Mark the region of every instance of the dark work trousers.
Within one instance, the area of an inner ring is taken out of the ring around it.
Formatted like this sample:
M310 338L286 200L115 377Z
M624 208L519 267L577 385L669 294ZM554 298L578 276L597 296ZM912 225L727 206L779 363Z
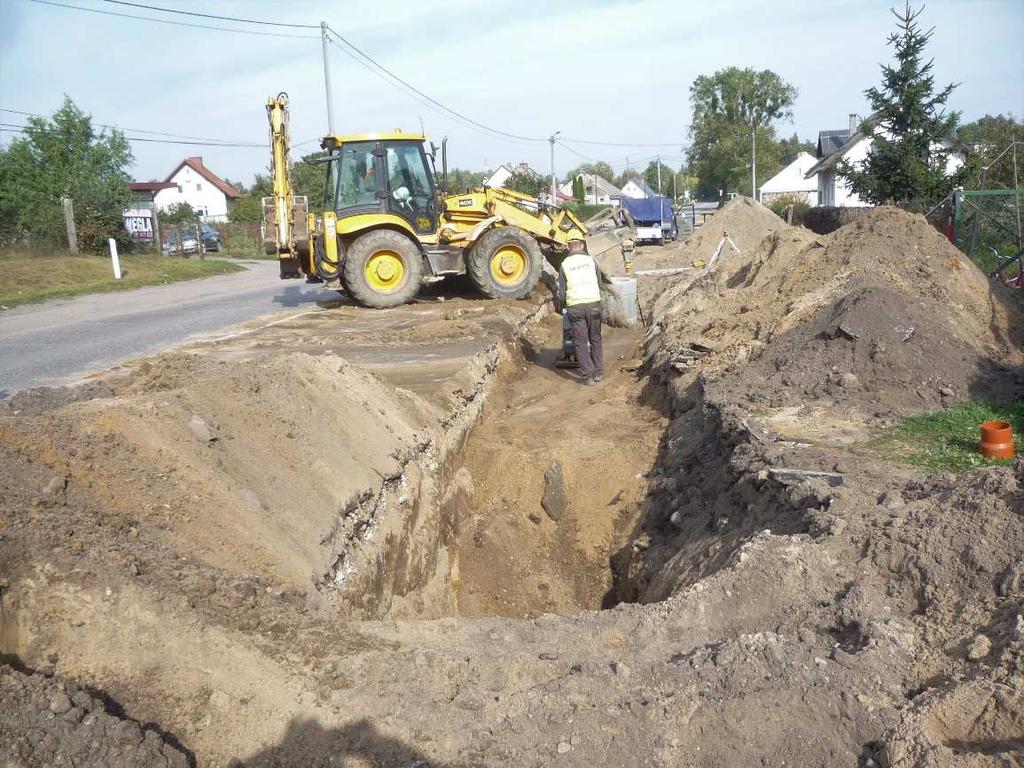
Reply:
M603 362L601 320L602 310L600 301L567 307L567 313L570 323L570 331L574 343L581 376L584 379L603 374Z

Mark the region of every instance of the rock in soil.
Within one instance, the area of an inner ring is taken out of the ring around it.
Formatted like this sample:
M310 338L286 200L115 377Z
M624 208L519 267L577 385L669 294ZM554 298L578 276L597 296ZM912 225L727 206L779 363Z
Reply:
M565 483L562 463L558 460L553 460L544 474L544 490L541 503L544 510L553 521L559 521L565 513L568 505L565 490Z

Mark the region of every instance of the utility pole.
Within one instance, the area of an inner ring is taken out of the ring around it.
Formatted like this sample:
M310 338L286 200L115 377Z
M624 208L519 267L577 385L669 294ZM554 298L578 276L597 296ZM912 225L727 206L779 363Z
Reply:
M673 202L677 201L677 180L678 172L673 172L673 178L672 176L673 184Z
M657 165L657 175L658 191L659 197L662 193L661 165L660 158L660 154L658 154L656 159Z
M752 160L751 167L752 189L752 197L756 202L757 198L756 169L756 124L752 130Z
M329 40L327 22L321 21L323 67L327 109L328 135L335 135L334 130L334 122L331 81L329 64L328 47Z
M556 207L557 198L556 193L555 159L554 149L555 147L556 138L561 132L557 131L549 137L550 147L551 179L551 200L550 204L552 208Z
M79 254L77 239L77 234L74 216L74 208L72 198L64 196L62 200L69 251L72 256L78 256Z

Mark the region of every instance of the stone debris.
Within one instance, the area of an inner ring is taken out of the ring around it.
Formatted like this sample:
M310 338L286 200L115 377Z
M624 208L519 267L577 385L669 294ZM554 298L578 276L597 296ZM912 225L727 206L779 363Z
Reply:
M212 443L218 439L217 433L203 418L198 415L193 415L189 423L189 428L196 439L205 443Z
M541 502L543 509L553 521L559 521L566 512L568 505L568 500L566 496L562 462L554 459L544 474L544 490Z
M164 766L168 768L187 768L190 764L188 756L155 731L141 728L139 723L108 712L103 702L75 685L51 676L24 673L0 662L0 765L21 768L66 765L81 768L108 768L112 766Z
M812 470L805 470L786 468L770 468L768 472L770 477L785 485L794 485L809 480L822 480L832 487L841 486L844 481L844 477L841 473Z
M983 634L977 634L971 641L967 649L967 658L972 661L977 662L989 655L991 649L991 642L987 636Z

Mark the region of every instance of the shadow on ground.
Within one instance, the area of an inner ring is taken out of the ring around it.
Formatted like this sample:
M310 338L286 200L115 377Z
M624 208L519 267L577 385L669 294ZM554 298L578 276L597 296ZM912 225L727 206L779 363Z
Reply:
M392 768L457 768L454 764L431 761L420 751L396 739L384 735L368 720L363 719L339 728L324 729L317 720L294 718L281 741L247 758L232 760L228 768L285 768L290 767L317 768L329 766L333 768L345 768L364 765L385 766Z

